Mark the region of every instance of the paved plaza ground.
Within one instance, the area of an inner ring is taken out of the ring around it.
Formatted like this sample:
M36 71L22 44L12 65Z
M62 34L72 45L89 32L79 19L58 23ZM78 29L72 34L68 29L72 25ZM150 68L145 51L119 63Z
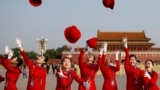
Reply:
M47 75L46 90L55 90L56 84L56 78L54 73L53 75L51 68L50 71L48 75ZM125 90L126 84L126 78L125 74L119 75L121 74L117 74L117 80L118 86L118 90ZM24 78L26 79L23 79L22 74L21 74L18 80L17 84L18 90L26 90L27 82L28 79ZM97 74L96 78L95 79L97 87L97 90L102 90L103 80L103 78L101 74ZM72 90L79 90L77 89L78 87L78 86L77 82L74 81L72 84ZM0 75L4 76L6 71L5 69L0 69ZM4 86L4 82L0 83L0 90L3 90ZM160 87L160 76L159 74L158 84Z

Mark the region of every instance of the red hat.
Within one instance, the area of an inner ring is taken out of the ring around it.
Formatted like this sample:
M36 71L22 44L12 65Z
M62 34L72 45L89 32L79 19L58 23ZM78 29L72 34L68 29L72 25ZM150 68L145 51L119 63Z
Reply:
M103 0L103 5L107 8L113 9L114 7L114 0Z
M37 7L41 5L42 4L42 0L29 0L29 2L32 6Z
M74 26L67 27L64 32L65 38L71 43L75 43L80 39L81 35L81 33L77 27L73 25Z
M95 48L97 44L97 39L98 38L94 37L92 38L91 38L86 41L87 45L91 48Z

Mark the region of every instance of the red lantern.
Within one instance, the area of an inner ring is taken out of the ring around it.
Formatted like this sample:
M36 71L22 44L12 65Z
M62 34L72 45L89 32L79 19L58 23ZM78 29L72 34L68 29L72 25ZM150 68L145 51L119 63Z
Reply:
M91 38L86 41L87 45L91 48L95 48L97 44L97 39L98 38L94 37L92 38Z
M103 0L103 5L107 8L113 9L114 7L114 0Z
M29 0L29 2L32 6L37 7L41 5L42 4L42 0Z
M64 33L66 40L67 40L71 43L75 43L80 39L81 35L81 33L77 27L73 25L74 26L67 27L64 32Z

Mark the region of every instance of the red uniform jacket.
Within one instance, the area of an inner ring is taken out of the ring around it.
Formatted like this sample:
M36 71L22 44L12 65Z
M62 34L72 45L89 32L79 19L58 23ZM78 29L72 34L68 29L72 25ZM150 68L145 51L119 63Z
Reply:
M157 74L154 70L151 74L150 72L151 79L147 78L149 77L144 77L145 71L142 71L141 74L142 79L144 87L144 90L159 90L158 85L157 87L158 76L158 72Z
M21 51L21 53L25 62L27 65L29 69L29 77L28 81L27 90L45 90L46 82L46 69L37 65L30 61L25 52L26 51Z
M11 66L11 60L6 59L8 58L2 57L1 59L2 61L1 62L2 64L6 69L7 70L5 76L6 80L4 90L18 90L16 84L17 81L21 72L21 70L19 68Z
M101 64L100 68L104 78L103 89L101 90L118 90L117 85L116 76L116 72L120 70L120 61L118 61L120 60L116 61L116 66L107 66L106 63L106 55L103 55Z
M80 53L79 58L79 65L81 76L82 79L86 81L87 80L91 81L90 82L90 87L91 85L90 90L96 90L96 85L94 80L96 73L99 69L100 63L101 59L100 61L101 58L99 56L97 64L89 64L85 63L84 58L84 53L86 53L82 50ZM79 84L79 90L86 90L86 89L83 85Z
M141 69L137 67L134 67L130 64L129 59L130 61L129 56L129 52L128 48L125 48L126 57L125 58L125 64L124 65L127 79L126 90L142 90L142 84L140 83L143 83L139 80L140 78Z
M65 76L67 76L67 78L62 77L64 78L59 77L59 73L58 75L59 70L57 70L56 75L57 79L57 83L56 90L71 90L71 85L74 78L78 83L82 84L83 82L83 80L77 75L75 71L71 70L69 71L71 72L65 73L62 71Z

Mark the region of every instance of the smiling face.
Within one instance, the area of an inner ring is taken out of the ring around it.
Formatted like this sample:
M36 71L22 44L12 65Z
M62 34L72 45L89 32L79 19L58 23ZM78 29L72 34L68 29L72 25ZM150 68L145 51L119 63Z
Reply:
M64 58L61 63L63 68L66 69L70 69L71 67L71 62L72 64L71 59L67 58Z
M136 56L134 55L130 55L130 61L129 61L132 66L135 66L137 61Z
M136 65L136 61L135 57L130 57L130 63L133 67L134 66Z

